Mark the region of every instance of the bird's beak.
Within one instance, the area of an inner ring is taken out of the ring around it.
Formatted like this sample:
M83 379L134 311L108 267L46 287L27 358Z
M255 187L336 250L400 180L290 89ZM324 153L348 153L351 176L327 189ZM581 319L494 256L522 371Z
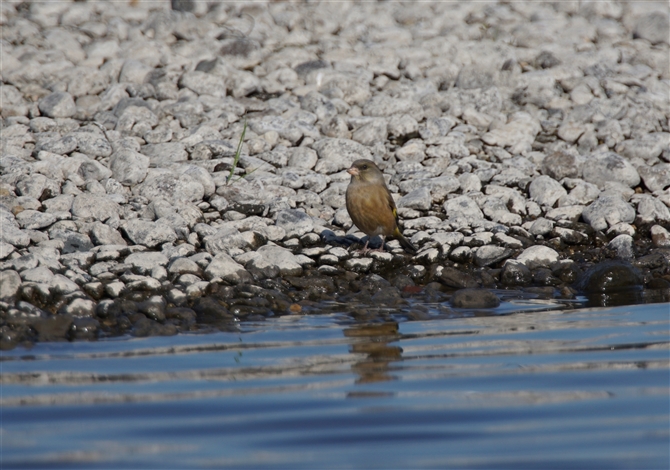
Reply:
M360 173L358 169L354 167L352 167L348 169L347 172L348 173L353 176L358 176Z

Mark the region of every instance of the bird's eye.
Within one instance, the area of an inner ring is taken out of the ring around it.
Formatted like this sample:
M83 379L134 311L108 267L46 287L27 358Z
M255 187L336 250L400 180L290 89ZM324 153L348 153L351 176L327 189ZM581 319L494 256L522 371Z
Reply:
M363 165L362 169L365 170L369 169L368 168L368 165Z

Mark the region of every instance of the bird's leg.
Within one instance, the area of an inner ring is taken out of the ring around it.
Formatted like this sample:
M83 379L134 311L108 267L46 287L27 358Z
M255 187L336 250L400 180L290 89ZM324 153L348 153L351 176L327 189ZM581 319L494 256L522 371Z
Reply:
M371 250L372 251L384 252L385 236L386 235L380 235L382 241L381 246L381 247L377 249Z
M366 255L368 251L371 251L368 248L368 244L370 239L368 236L368 239L365 244L362 250L359 251L360 254L365 255Z

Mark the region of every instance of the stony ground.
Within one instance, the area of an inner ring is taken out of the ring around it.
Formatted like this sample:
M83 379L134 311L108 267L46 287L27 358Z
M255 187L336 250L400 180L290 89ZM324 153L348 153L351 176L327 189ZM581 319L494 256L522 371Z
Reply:
M6 0L0 6L2 49L0 192L0 347L9 348L32 341L98 337L129 332L136 335L170 334L204 327L231 329L240 320L323 309L323 300L339 300L339 308L366 319L367 312L355 305L406 305L407 297L432 299L461 288L505 288L531 295L572 297L576 292L634 287L670 291L670 132L669 12L667 2L319 2L195 2L139 1L41 2ZM406 236L420 249L416 256L406 255L395 240L384 253L362 256L354 250L364 235L354 230L343 204L350 162L359 158L372 158L382 167L398 205ZM500 293L464 290L450 297L452 307L490 306L499 301ZM233 159L244 134L239 163Z

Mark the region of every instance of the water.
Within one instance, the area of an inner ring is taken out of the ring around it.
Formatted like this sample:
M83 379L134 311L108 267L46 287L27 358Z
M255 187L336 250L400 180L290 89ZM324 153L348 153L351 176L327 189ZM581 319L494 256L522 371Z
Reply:
M296 315L240 325L240 332L87 342L38 344L30 350L20 349L2 353L2 468L285 468L290 469L339 468L546 468L661 469L670 467L670 356L670 303L572 310L567 305L522 301L505 303L491 315L472 312L460 317L410 321L359 324L346 314Z

